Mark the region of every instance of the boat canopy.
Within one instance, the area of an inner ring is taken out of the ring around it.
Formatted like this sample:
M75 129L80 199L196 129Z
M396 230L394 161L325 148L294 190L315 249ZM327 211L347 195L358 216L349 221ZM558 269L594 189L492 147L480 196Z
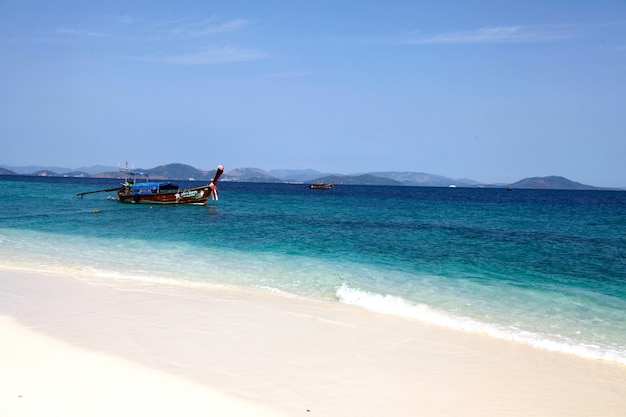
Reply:
M176 191L180 188L178 185L167 182L145 182L143 183L139 183L133 184L131 191L137 193L148 193L167 192Z

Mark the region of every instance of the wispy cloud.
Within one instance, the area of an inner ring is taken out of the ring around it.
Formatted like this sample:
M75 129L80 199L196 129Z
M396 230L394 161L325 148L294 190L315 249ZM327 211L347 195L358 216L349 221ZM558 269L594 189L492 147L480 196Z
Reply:
M108 34L100 32L95 32L82 30L62 28L56 30L57 35L58 34L71 36L84 37L98 37L102 38L108 36Z
M533 43L561 41L572 38L575 34L575 30L569 26L528 26L514 25L512 26L497 26L483 27L475 30L461 31L453 31L431 35L416 33L411 33L392 39L387 39L386 43L411 45L420 44L494 44L517 43Z
M260 60L267 58L266 54L260 50L230 45L225 45L216 47L208 47L195 52L175 54L160 54L143 57L143 59L148 61L190 65L206 65L219 64L231 62L239 62Z
M285 71L283 72L276 72L269 75L273 78L301 78L306 77L311 75L313 73L310 71Z
M194 36L199 36L210 35L220 33L231 32L239 30L251 24L251 22L247 20L243 19L237 19L228 21L216 24L210 23L204 25L194 30L190 30L190 34Z
M165 29L170 36L180 38L190 38L211 36L219 34L225 34L239 31L252 24L252 22L246 19L235 19L227 21L218 21L214 18L202 21L193 21L184 19L162 22L157 25L161 31Z
M66 28L60 28L55 31L59 35L76 38L97 37L106 38L116 47L122 44L128 58L145 61L187 65L210 65L261 60L269 56L258 48L239 45L243 36L240 32L253 23L246 19L237 19L225 20L213 17L205 19L194 19L184 18L155 22L144 18L138 19L122 14L115 19L120 24L109 34L99 32Z
M255 61L267 58L267 54L259 49L236 45L232 40L234 35L251 25L251 21L244 19L220 20L215 17L201 21L183 20L164 22L160 25L162 31L164 28L167 33L161 40L170 42L170 46L175 45L171 52L160 54L152 54L144 59L151 61L188 65L210 65L237 62Z

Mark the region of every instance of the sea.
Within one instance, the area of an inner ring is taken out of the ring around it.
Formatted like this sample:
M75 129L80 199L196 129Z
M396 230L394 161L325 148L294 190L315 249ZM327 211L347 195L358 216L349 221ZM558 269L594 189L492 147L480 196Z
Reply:
M332 190L311 190L304 184L221 182L219 199L204 206L167 206L118 203L112 193L97 193L76 197L79 192L115 187L119 180L50 177L0 176L0 265L146 283L166 283L172 286L231 286L271 291L287 296L329 300L429 324L474 333L548 350L626 365L626 191L582 191L487 188L436 188L424 187L335 185ZM198 185L183 180L181 186Z

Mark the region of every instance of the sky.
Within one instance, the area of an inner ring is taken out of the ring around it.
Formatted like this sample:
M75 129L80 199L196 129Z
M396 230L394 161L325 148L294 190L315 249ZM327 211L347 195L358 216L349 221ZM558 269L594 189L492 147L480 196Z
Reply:
M0 164L78 167L131 162L142 169L177 162L210 171L222 163L227 170L246 167L265 169L314 169L326 173L352 174L379 171L422 172L489 183L511 183L527 177L557 175L585 184L609 187L626 187L626 0L456 1L270 1L63 1L0 0Z

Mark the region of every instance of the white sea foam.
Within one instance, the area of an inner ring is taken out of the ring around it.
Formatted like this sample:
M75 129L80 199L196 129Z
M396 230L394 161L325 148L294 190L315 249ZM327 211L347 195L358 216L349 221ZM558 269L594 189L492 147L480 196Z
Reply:
M488 335L494 338L522 344L549 351L558 352L575 355L584 358L608 361L626 365L626 348L618 348L593 344L586 344L563 336L543 334L531 332L515 327L482 322L468 317L458 317L442 311L438 311L424 304L413 303L401 297L373 293L353 288L344 283L338 288L336 295L340 302L359 306L372 311L418 320L422 322L437 325L455 330Z
M103 279L105 283L111 284L115 284L116 281L128 283L134 283L148 287L155 285L165 285L173 287L212 288L224 288L229 286L223 283L217 283L187 279L176 278L169 276L160 276L148 273L142 274L136 274L124 273L117 271L92 268L85 268L85 271L92 277Z

